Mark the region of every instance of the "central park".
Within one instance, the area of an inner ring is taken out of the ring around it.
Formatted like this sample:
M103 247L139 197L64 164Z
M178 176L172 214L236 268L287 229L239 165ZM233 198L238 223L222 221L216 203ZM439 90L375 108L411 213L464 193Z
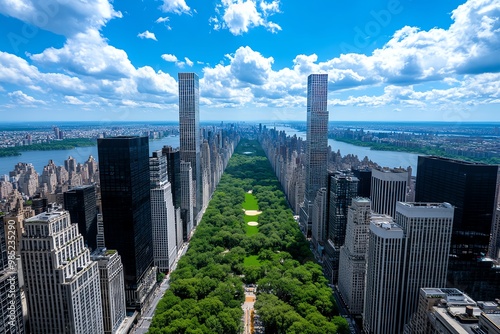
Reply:
M277 180L265 155L257 141L242 140L234 153L194 235L190 241L189 249L179 262L177 269L170 275L170 288L159 303L152 321L149 333L211 333L230 334L242 333L244 312L242 306L245 301L245 286L256 286L255 313L266 333L294 333L299 334L334 333L347 334L349 330L347 322L339 316L333 295L323 275L322 269L314 260L307 241L301 232ZM250 327L253 333L253 323Z

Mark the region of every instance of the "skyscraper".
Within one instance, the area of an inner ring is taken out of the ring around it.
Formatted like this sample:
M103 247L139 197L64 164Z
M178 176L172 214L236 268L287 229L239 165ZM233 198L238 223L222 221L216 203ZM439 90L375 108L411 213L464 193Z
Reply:
M356 177L339 172L328 174L327 211L327 217L326 235L327 239L325 245L325 250L323 263L325 268L326 277L330 279L332 284L336 284L338 280L339 270L339 263L340 247L344 245L348 213L348 209L351 204L352 198L357 197L357 190L358 180Z
M313 245L314 249L317 251L322 248L321 245L324 245L324 241L326 237L326 227L327 219L326 215L327 197L327 192L326 188L320 188L316 196L312 210L312 217L311 238Z
M419 202L447 202L455 207L448 271L447 285L459 288L475 299L482 300L500 293L500 277L492 266L486 267L486 261L477 261L488 253L497 201L497 188L498 166L475 163L433 156L419 156L418 162L415 200Z
M95 185L89 185L85 186L81 186L73 188L63 194L64 198L64 209L69 211L72 223L78 223L78 229L80 233L84 238L85 244L89 246L92 250L96 250L97 222L97 211L95 189Z
M357 197L353 199L348 211L348 215L345 240L344 246L340 247L339 271L338 288L351 314L361 314L363 311L365 284L366 268L366 256L368 245L368 234L370 221L371 217L370 212L370 202L368 198Z
M101 185L101 194L105 244L108 249L116 249L121 256L124 268L127 307L140 309L146 301L150 291L149 283L153 264L153 245L151 215L149 156L148 137L123 136L119 137L98 139L99 168Z
M396 207L396 202L401 201L406 201L406 197L408 181L408 171L401 169L377 169L373 168L372 173L370 195L372 210L377 213L382 214L387 214L394 218Z
M180 154L179 149L175 149L170 146L164 146L162 149L162 154L166 156L167 160L167 170L168 180L171 184L172 190L173 203L176 208L180 208L181 195L180 194L181 189L180 180Z
M497 207L495 214L495 218L494 223L492 229L492 234L490 244L490 248L489 252L490 256L494 259L499 259L500 261L500 207Z
M7 241L12 241L12 237L7 240L6 236L15 236L15 229L7 228L7 234L4 230L4 226L3 217L0 217L0 333L11 334L21 334L25 332L23 322L23 316L19 283L19 278L15 266L9 265L9 255L14 252L15 247L13 243ZM17 259L11 259L12 263L17 263ZM6 226L15 226L7 222Z
M301 228L306 235L310 234L312 214L311 209L316 195L319 189L326 186L327 169L328 161L328 112L327 108L328 86L328 74L312 74L308 76L307 91L307 136L306 159L306 171L305 194L304 203L301 209L300 218Z
M99 280L98 265L90 259L90 252L84 245L83 237L79 234L77 225L71 223L69 212L55 208L46 212L25 220L25 231L23 235L21 255L28 304L30 327L31 333L86 333L90 334L103 332L102 309Z
M153 237L153 246L154 262L160 271L166 272L170 270L177 256L176 229L175 211L172 199L171 183L168 181L167 170L167 160L161 151L155 151L150 159L151 195L151 206Z
M201 174L200 149L199 107L199 81L198 76L194 73L178 73L179 97L179 122L180 144L180 156L181 160L191 163L192 173L194 201L193 205L195 206L193 214L195 221L199 211L201 210L202 201Z
M126 307L124 285L124 278L123 267L120 255L114 250L98 249L91 254L91 259L98 264L103 318L104 334L114 334L122 322L125 318L126 314Z
M184 241L187 241L189 238L194 226L193 198L192 175L192 170L190 162L181 161L180 165L181 191L181 217L183 224L183 235Z
M411 315L417 310L419 289L423 287L444 286L446 279L454 209L449 203L412 203L398 202L396 206L395 222L405 231L405 253L402 261L404 265L404 272L402 273L401 300L400 306L397 311L399 315L399 329L402 330L405 324L409 322Z
M368 333L392 334L401 333L415 311L417 307L419 289L423 287L434 286L435 283L444 284L446 275L447 265L453 218L453 207L447 203L414 203L398 202L396 206L395 223L385 222L371 222L370 229L363 326Z
M398 316L397 311L400 306L401 273L403 272L403 264L401 260L404 252L404 232L401 227L389 220L384 222L380 221L370 223L369 243L367 263L366 284L363 319L363 328L367 333L378 334L393 334L398 333Z
M487 253L488 249L497 200L496 190L498 170L498 166L482 164L432 156L419 156L418 161L415 201L420 202L447 202L455 207L451 253L460 259L473 259Z

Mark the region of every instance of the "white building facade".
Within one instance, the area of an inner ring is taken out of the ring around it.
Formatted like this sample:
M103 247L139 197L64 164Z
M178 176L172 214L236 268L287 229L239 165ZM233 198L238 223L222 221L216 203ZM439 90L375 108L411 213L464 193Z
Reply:
M79 234L77 224L71 224L69 212L59 209L50 209L50 211L40 214L25 221L25 230L23 234L21 254L30 321L31 334L66 333L91 334L104 332L103 324L98 267L97 263L91 261L89 251L84 245L84 238Z
M368 246L368 237L370 220L371 216L370 211L370 200L366 198L354 198L348 212L346 231L345 244L340 249L338 289L348 307L351 314L361 314L363 311L366 268L366 254Z
M161 151L153 152L153 157L150 158L151 198L151 212L153 236L153 252L155 265L163 272L169 271L173 265L177 257L176 228L176 222L175 211L173 203L171 185L168 180L166 156L162 155Z

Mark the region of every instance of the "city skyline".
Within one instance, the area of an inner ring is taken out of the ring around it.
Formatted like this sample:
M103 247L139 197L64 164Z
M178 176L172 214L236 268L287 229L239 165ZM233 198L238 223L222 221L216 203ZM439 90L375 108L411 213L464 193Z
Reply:
M187 0L167 0L149 3L110 3L106 0L93 0L81 5L72 2L24 0L19 6L9 2L0 5L0 22L7 29L0 40L0 111L5 122L25 120L83 121L88 120L136 121L177 120L178 101L176 76L178 72L196 72L200 77L200 119L204 121L217 120L305 120L306 78L311 73L329 74L329 92L328 109L337 121L396 121L400 120L464 122L473 121L500 121L497 111L500 61L495 52L499 43L500 7L496 1L463 0L439 3L389 0L366 4L310 2L307 6L279 1L225 0L202 4Z

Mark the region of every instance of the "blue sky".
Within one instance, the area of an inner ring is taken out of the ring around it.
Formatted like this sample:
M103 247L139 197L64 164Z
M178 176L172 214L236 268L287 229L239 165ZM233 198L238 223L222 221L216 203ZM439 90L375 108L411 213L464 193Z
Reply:
M306 119L306 77L312 73L329 73L329 120L376 121L500 121L500 0L438 1L419 0L351 1L315 0L303 1L265 0L161 0L153 1L63 0L0 0L0 116L3 121L42 120L159 120L174 121L178 119L177 72L196 72L200 78L200 120L262 120L281 121Z

